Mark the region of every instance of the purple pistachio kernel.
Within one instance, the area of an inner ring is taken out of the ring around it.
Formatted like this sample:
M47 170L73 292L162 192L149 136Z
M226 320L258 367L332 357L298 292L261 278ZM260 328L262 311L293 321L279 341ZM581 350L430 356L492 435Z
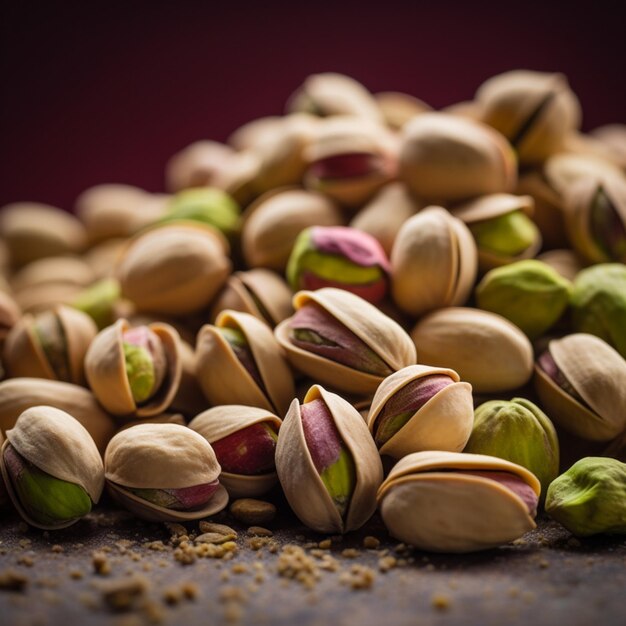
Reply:
M316 249L321 252L342 256L356 264L365 267L380 266L387 274L391 270L389 262L382 248L377 240L369 234L350 227L334 226L336 227L313 227L312 232L312 242Z
M541 370L560 388L579 402L586 406L586 404L582 398L559 368L548 349L538 358L538 364Z
M301 405L301 416L305 439L315 467L320 474L328 467L332 465L338 460L342 447L342 442L327 405L322 400L318 399Z
M462 473L475 476L483 477L497 482L514 493L523 501L527 508L530 515L534 517L537 511L538 497L534 491L524 480L512 473L501 471L463 471Z

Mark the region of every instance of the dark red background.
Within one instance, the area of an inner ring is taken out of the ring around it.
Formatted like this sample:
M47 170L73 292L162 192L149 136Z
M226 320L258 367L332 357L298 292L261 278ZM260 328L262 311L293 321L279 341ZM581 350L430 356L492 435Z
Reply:
M626 122L626 33L621 2L587 1L561 3L541 2L429 2L386 0L375 2L274 1L128 2L33 2L14 0L1 15L0 108L0 204L26 198L68 207L83 188L101 182L130 182L154 191L161 189L163 165L171 154L197 138L225 139L237 126L257 116L281 113L286 99L309 73L332 70L351 74L373 91L394 89L409 92L438 107L471 97L479 83L494 73L518 67L565 72L583 104L585 129L609 122Z

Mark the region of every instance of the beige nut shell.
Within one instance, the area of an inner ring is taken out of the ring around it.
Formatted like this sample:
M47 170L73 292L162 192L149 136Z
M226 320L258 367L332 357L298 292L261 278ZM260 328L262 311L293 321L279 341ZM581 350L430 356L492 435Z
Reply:
M17 420L14 427L6 432L6 439L0 453L0 467L7 491L13 503L22 517L32 525L40 528L51 529L63 528L71 525L76 520L56 525L44 526L31 520L22 507L15 493L4 462L4 451L9 443L25 459L43 471L58 479L78 485L84 489L94 503L98 502L104 486L104 470L101 456L90 434L76 419L66 412L50 406L34 406L24 411Z
M18 321L20 317L20 311L18 306L10 295L0 290L0 348L6 335Z
M356 483L344 520L340 515L316 469L307 446L302 425L300 403L294 399L280 429L276 452L276 467L282 487L291 507L302 522L314 531L326 533L338 532L343 533L360 528L369 519L376 509L375 493L383 479L382 463L375 445L362 417L355 408L339 396L326 390L319 385L313 385L306 394L303 404L320 398L328 407L343 443L352 456L356 473Z
M117 267L117 277L120 281L123 296L133 302L138 310L163 314L181 315L196 312L206 306L223 285L230 272L231 264L227 257L228 245L223 236L215 229L209 226L196 223L178 222L152 228L139 234L131 240Z
M530 380L533 369L533 349L528 339L519 328L501 316L487 311L461 307L449 307L431 313L419 321L411 332L411 336L417 347L422 363L442 367L449 367L455 370L461 378L471 384L475 393L487 393L512 390L520 387Z
M31 262L13 275L10 281L12 291L17 293L30 288L52 283L61 283L85 287L96 281L96 275L90 266L81 257L61 256L59 257L49 257Z
M462 553L491 548L513 540L536 527L534 521L521 498L504 486L490 479L477 476L463 475L462 470L509 472L521 478L532 488L536 495L540 496L540 484L537 478L525 468L505 460L484 455L435 451L426 451L408 455L398 462L378 491L377 497L384 523L393 536L421 549L436 552Z
M181 521L198 519L212 515L223 509L229 500L223 485L219 487L205 508L197 511L178 511L158 506L131 493L126 488L153 489L179 489L209 483L218 479L220 468L212 448L205 438L187 427L170 423L160 424L141 424L119 432L110 442L104 457L105 477L109 488L116 499L137 516L150 521Z
M415 363L417 358L414 344L402 327L370 303L350 292L334 288L323 288L316 291L301 291L295 294L293 300L294 308L298 310L309 302L315 302L351 331L372 350L394 371ZM343 391L362 395L373 394L382 381L383 377L359 371L299 348L289 340L291 318L280 323L274 331L278 341L285 351L291 365L313 379L329 386Z
M374 436L377 418L393 395L412 382L426 376L441 374L450 376L454 382L440 391L421 407L400 430L393 435L379 450L380 454L386 455L399 459L409 454L425 450L445 450L455 452L462 452L471 434L474 417L474 413L471 384L460 382L460 377L454 370L422 365L413 365L404 368L385 378L374 395L368 415L367 422L370 431Z
M209 325L203 326L198 335L196 350L196 372L198 381L209 402L214 405L238 403L265 409L280 415L284 414L295 394L293 378L281 349L268 326L250 314L227 310L218 315L215 326ZM260 388L235 354L227 340L219 331L218 327L230 327L241 331L245 337L249 348L265 387L266 393Z
M463 222L454 218L444 208L432 206L425 209L407 220L399 230L391 255L392 279L392 293L394 301L402 310L416 317L436 308L463 305L468 298L475 282L477 270L477 251L472 235Z
M29 314L25 314L13 328L7 337L4 350L4 358L10 377L24 377L43 378L53 380L59 380L46 356L39 340L35 328L38 319ZM91 318L82 312L67 306L59 305L53 308L54 314L60 325L65 339L69 368L70 380L64 381L84 385L85 379L83 364L85 355L91 342L97 334L97 327Z
M535 386L542 403L550 417L563 428L580 437L590 441L608 441L621 434L626 428L626 363L619 353L601 339L585 333L577 333L550 342L548 348L553 359L559 369L587 405L585 406L558 386L537 364L535 368Z
M199 433L211 444L251 425L267 422L278 432L282 423L280 418L267 410L241 405L222 405L207 410L196 416L189 424L189 428ZM232 498L256 497L267 493L278 481L277 472L255 475L245 475L222 471L220 475L220 480Z
M165 378L154 396L144 404L138 406L133 399L126 371L123 343L123 333L131 328L127 320L121 319L101 331L92 342L85 357L85 371L88 383L97 399L108 412L117 416L147 417L161 413L169 407L178 389L182 373L182 364L179 345L180 339L176 330L168 324L154 323L147 325L161 340L165 353L167 362Z

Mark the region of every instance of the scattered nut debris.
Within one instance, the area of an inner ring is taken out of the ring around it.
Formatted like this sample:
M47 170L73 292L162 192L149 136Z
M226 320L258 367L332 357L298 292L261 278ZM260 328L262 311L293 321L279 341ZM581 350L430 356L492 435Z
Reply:
M245 498L233 501L230 507L231 514L239 521L248 525L262 525L270 522L276 517L276 508L272 503L255 499Z
M109 582L105 585L101 585L102 599L109 609L116 612L120 612L129 611L137 607L139 601L146 593L150 585L146 578L139 576L135 576L131 578L115 580Z
M248 535L268 537L273 537L273 532L266 528L259 526L250 526L247 530Z
M95 573L102 576L108 576L111 572L111 566L109 561L106 555L101 551L97 551L92 554L92 563Z
M371 588L375 581L376 577L375 571L371 568L364 565L353 564L347 572L343 572L340 576L340 583L347 585L354 590L362 590Z
M217 532L207 532L200 535L195 538L194 542L198 544L202 543L215 544L222 544L228 541L231 541L236 538L236 534L224 534Z
M227 525L223 524L215 523L204 521L199 521L199 528L201 533L218 533L224 535L231 535L235 538L238 534L237 531Z
M451 606L451 601L449 597L445 594L437 593L432 596L431 603L434 608L440 611L448 610Z
M28 577L18 572L11 570L6 570L1 572L0 573L0 590L21 592L25 589L29 581Z
M367 549L378 549L380 545L380 540L377 538L373 536L366 536L363 541L363 547Z

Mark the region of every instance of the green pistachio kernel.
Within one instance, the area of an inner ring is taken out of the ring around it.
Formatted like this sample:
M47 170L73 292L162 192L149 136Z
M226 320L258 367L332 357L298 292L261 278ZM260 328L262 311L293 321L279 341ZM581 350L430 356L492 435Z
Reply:
M510 257L515 257L521 254L531 246L539 238L539 232L536 226L522 211L518 210L500 216L495 218L468 224L468 226L474 237L478 248L495 254Z

